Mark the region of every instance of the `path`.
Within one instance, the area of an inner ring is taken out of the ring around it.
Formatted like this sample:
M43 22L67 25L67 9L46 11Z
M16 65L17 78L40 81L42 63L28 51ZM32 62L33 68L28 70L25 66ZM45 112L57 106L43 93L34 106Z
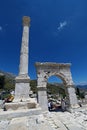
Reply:
M21 130L87 130L87 107L84 107L86 108L75 110L75 111L71 113L67 112L49 112L42 114L30 116L18 117L11 119L6 119L6 117L3 119L1 119L0 124L0 130L20 130L21 127Z

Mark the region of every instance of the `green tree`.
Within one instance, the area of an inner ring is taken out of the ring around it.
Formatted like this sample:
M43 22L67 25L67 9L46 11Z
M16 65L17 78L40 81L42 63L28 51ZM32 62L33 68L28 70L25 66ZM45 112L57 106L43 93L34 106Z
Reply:
M4 89L5 80L5 76L4 75L2 76L1 74L0 79L0 89Z
M56 98L55 93L57 95L58 94L62 96L63 97L65 97L66 96L65 91L63 84L60 84L57 86L54 84L47 83L47 90L48 94L50 94L54 95L54 98Z
M79 97L80 95L80 91L78 87L76 89L76 93Z
M5 80L4 89L8 91L16 89L15 88L15 80L11 78L5 78Z
M31 80L30 82L31 90L34 92L32 93L37 93L37 80Z
M77 87L76 89L76 93L78 97L79 98L83 99L85 96L84 95L86 94Z

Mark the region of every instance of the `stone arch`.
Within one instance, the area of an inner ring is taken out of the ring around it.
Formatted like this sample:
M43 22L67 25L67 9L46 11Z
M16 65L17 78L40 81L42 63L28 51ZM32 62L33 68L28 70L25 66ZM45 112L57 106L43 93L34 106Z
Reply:
M48 78L52 76L55 76L59 78L63 81L64 86L66 87L67 103L68 108L78 107L76 106L78 106L77 99L75 92L74 84L73 82L71 73L70 68L71 64L67 63L68 64L62 63L51 63L47 62L43 63L37 62L35 64L37 72L37 80L38 96L38 101L43 110L47 110L48 108L47 102L48 104L47 98L47 94L46 90L47 82Z

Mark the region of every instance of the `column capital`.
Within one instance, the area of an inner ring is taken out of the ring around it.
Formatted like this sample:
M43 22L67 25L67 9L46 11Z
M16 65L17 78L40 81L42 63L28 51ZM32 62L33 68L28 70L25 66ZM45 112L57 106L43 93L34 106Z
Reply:
M23 19L23 26L30 26L30 17L26 16L24 16Z

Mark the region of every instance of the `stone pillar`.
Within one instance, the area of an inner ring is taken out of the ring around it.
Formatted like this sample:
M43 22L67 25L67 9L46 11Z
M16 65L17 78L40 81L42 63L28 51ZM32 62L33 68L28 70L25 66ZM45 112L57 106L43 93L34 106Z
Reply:
M24 16L23 19L23 31L22 42L20 56L20 60L19 71L19 75L24 75L28 76L28 56L29 46L28 48L29 44L28 46L29 40L29 30L30 22L30 18L26 16Z
M48 107L47 94L47 88L45 87L38 87L38 102L43 111L48 111Z
M16 80L15 89L15 97L14 102L27 101L29 99L29 95L30 85L29 83L30 79L28 75L28 55L29 49L28 45L29 41L29 30L30 22L30 18L26 16L24 16L23 19L23 31L22 42L20 56L20 60L19 71L19 75L17 76L15 80Z
M66 91L68 102L69 108L78 108L79 107L76 95L75 90L76 89L72 86L68 86L66 89L67 93Z

